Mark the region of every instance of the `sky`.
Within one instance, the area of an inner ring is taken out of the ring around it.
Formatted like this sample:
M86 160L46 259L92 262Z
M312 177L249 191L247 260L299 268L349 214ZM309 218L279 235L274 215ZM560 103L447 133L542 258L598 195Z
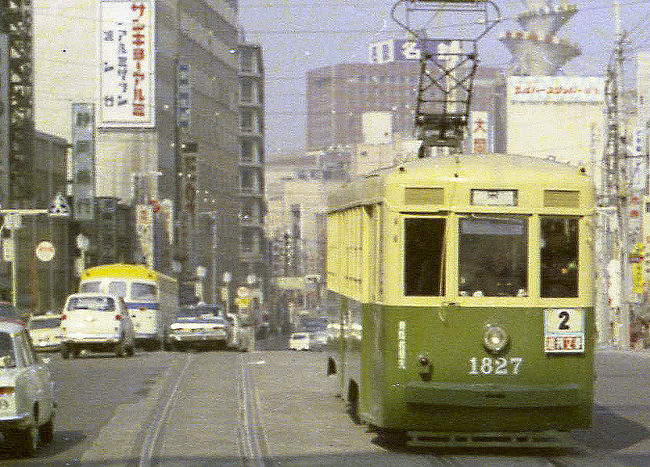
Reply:
M391 18L392 0L239 0L239 19L247 41L262 45L266 78L265 85L266 113L266 153L268 159L278 154L302 150L305 146L306 106L306 74L308 70L343 63L367 62L367 44L371 42L404 37L404 30ZM615 18L612 0L574 0L579 12L558 32L557 37L569 39L581 48L583 54L563 67L565 75L605 76L615 45ZM634 55L641 50L650 50L650 0L620 0L621 26L626 38L624 70L626 88L634 85ZM524 1L508 0L494 0L500 11L502 20L478 42L479 61L486 66L507 66L512 56L498 40L500 32L521 30L515 20L517 15L525 10ZM447 21L439 19L427 21L428 37L451 37Z

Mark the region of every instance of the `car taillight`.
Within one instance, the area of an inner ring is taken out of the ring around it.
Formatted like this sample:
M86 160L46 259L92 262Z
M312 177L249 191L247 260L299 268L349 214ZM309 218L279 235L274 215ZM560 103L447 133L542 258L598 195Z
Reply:
M0 396L6 396L10 395L14 393L15 389L14 387L0 387Z
M120 320L122 319L122 316L119 314L118 313L115 317L115 319L119 321Z
M64 320L66 319L66 315L64 314L60 316L62 317L59 319Z

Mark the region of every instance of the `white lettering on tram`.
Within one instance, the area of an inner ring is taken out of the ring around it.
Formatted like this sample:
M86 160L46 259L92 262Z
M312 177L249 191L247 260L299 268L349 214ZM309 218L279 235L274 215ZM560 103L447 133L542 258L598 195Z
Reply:
M476 357L469 358L470 368L469 375L476 375L482 374L486 375L490 374L499 375L506 375L510 374L515 375L519 374L519 369L523 359L519 357L504 358L502 357L494 359L489 357L485 357L480 360Z
M406 321L399 321L398 326L398 369L406 369Z

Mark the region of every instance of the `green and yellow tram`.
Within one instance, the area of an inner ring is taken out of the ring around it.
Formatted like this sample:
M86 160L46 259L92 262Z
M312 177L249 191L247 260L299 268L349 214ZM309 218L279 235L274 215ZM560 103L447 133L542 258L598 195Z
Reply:
M593 365L595 339L592 242L594 203L591 179L584 169L539 158L496 155L457 155L422 159L376 171L330 194L327 230L327 275L329 312L338 325L332 334L328 373L335 374L353 416L383 433L405 434L410 444L475 446L516 445L524 446L564 444L567 431L591 425L594 374Z

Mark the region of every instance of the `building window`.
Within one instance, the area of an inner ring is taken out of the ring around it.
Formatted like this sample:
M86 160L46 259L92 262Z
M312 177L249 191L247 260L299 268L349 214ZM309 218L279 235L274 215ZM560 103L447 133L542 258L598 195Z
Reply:
M251 81L245 80L241 82L241 100L242 102L251 103L253 102L253 84Z
M241 158L242 162L252 163L254 161L253 146L253 141L249 139L245 139L241 141Z

